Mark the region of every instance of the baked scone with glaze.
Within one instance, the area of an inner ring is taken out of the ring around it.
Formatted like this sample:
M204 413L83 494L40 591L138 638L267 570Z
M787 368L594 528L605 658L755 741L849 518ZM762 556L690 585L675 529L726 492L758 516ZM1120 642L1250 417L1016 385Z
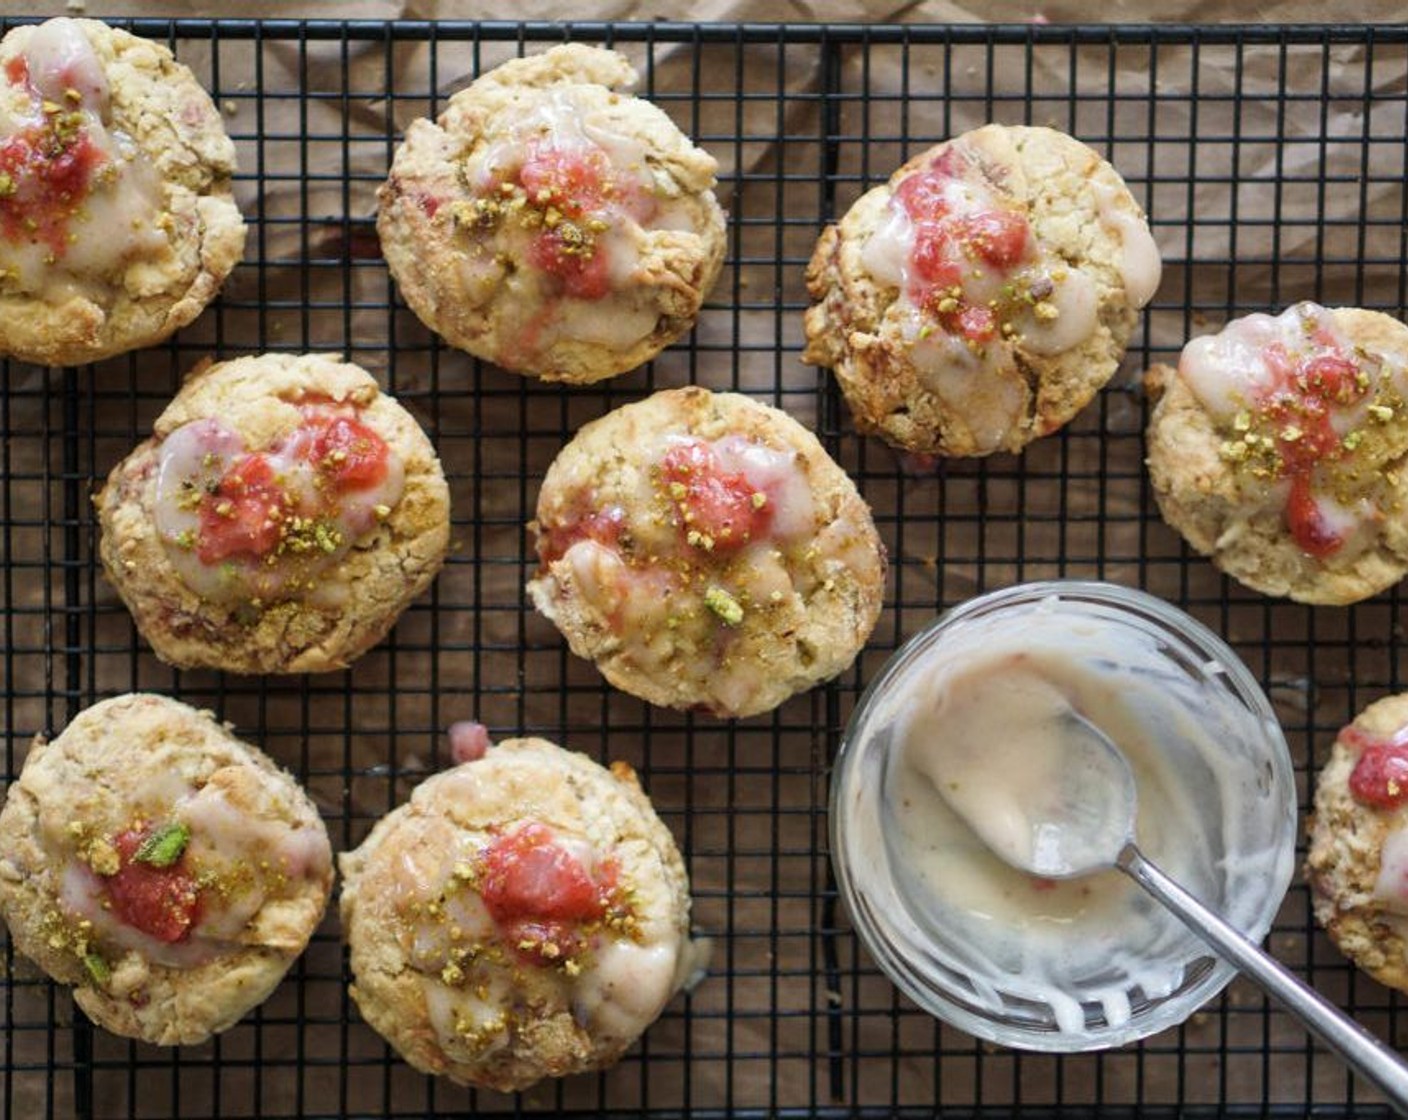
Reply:
M167 48L96 21L57 18L35 26L15 27L0 42L0 355L51 365L75 365L156 343L193 320L214 297L244 251L245 225L231 194L236 153L212 100Z
M315 673L344 667L384 637L407 604L427 587L443 563L449 536L449 491L434 449L416 421L360 367L323 355L266 354L198 367L156 422L154 434L114 469L96 501L102 530L100 553L105 570L159 658L180 668L209 667L240 673Z
M606 770L585 756L537 739L515 739L488 749L481 757L431 777L416 788L408 802L380 820L360 848L340 857L342 924L350 948L354 996L364 1018L415 1068L463 1083L507 1092L526 1088L541 1079L608 1067L652 1023L699 966L700 955L689 939L690 895L685 867L668 829L659 820L630 767L619 761Z
M623 55L572 43L505 63L456 94L438 120L411 123L379 195L378 230L385 258L406 302L422 321L452 345L510 370L552 381L590 383L640 366L690 329L721 268L725 249L724 216L713 193L717 163L692 144L660 109L624 92L637 76Z
M592 661L613 685L654 704L736 718L765 712L847 668L867 639L881 610L887 561L867 504L813 435L785 413L738 394L689 387L657 393L584 426L551 465L540 492L535 523L539 569L527 589L537 609L558 626L575 654Z
M163 696L129 693L83 710L53 742L36 739L0 813L0 908L17 949L60 983L74 985L74 1000L91 1019L114 1033L163 1045L194 1044L228 1028L268 997L304 948L324 913L334 878L328 834L313 804L295 780L261 752L237 739L211 716Z
M1341 951L1359 967L1384 984L1408 993L1408 693L1376 700L1338 734L1330 758L1319 775L1309 830L1310 843L1305 872L1311 890L1315 916Z
M1146 439L1152 486L1164 519L1225 573L1254 590L1311 604L1346 605L1379 593L1408 574L1408 469L1408 327L1383 313L1358 309L1326 309L1305 301L1277 315L1252 314L1185 345L1177 369L1156 365L1145 377L1150 396L1156 400Z
M1152 298L1161 277L1161 260L1142 212L1117 172L1086 145L1049 128L991 124L943 142L900 167L885 184L866 193L820 238L806 274L813 305L806 314L804 362L831 367L849 404L857 429L905 450L945 456L975 456L1014 451L1066 424L1115 373L1142 307Z

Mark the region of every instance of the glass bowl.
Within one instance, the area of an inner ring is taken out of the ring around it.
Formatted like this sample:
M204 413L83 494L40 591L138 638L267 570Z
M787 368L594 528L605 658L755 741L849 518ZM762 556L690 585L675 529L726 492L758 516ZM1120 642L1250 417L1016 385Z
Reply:
M923 715L945 677L998 657L1033 657L1063 673L1086 674L1108 703L1135 754L1141 848L1254 940L1265 936L1292 877L1297 821L1293 772L1284 736L1256 680L1221 639L1189 615L1143 592L1096 582L1058 581L1017 586L973 599L938 618L896 652L869 686L849 722L834 768L830 806L831 851L841 893L859 935L883 971L923 1009L975 1035L1012 1047L1065 1053L1120 1045L1179 1024L1228 983L1235 970L1116 870L1053 884L1020 874L998 861L951 812L915 761L941 725Z

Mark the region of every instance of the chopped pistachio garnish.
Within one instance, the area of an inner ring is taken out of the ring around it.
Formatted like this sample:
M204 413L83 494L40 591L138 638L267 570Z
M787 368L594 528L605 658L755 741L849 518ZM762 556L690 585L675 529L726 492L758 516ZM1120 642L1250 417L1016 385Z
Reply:
M98 985L103 986L107 984L111 977L111 969L107 962L98 954L90 951L84 954L82 959L86 970L93 981Z
M706 591L704 597L705 605L719 617L726 625L737 626L742 622L744 615L743 607L727 590L714 585Z
M184 822L171 822L156 829L144 840L133 855L133 860L146 863L159 868L169 867L179 860L185 850L190 838L190 829Z
M86 848L83 853L85 860L96 874L110 876L117 874L121 866L120 856L111 843L101 838L96 838Z

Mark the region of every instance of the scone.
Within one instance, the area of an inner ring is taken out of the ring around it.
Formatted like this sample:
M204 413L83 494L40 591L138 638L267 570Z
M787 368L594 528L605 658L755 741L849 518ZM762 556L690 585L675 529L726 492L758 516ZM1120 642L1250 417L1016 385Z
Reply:
M904 450L950 457L1015 451L1066 424L1115 373L1141 309L1153 296L1161 275L1161 260L1140 209L1115 170L1086 145L1052 129L991 124L959 136L917 156L856 202L840 222L824 231L806 272L813 304L806 316L804 361L833 368L858 428Z
M167 48L96 21L57 18L36 26L15 27L0 42L0 355L50 365L76 365L158 342L194 319L213 298L242 255L246 229L231 193L236 153L211 99Z
M506 369L552 381L590 383L638 367L690 329L719 272L724 254L724 216L712 192L717 161L692 145L659 108L622 92L637 76L624 57L610 51L570 43L498 66L455 95L436 123L422 118L410 124L379 195L378 229L385 258L406 302L424 323L453 345Z
M690 897L684 865L669 832L657 817L629 765L614 763L609 772L591 760L539 739L517 739L492 747L480 758L434 776L417 787L408 802L382 819L359 848L342 856L341 922L350 947L354 997L364 1018L415 1068L466 1084L506 1091L523 1089L542 1079L610 1066L655 1019L696 968L697 955L689 940Z
M1339 734L1317 782L1305 874L1311 888L1315 917L1346 957L1383 984L1408 993L1408 807L1408 694L1399 694L1373 703Z
M591 660L613 685L657 705L741 717L764 712L846 669L865 642L880 614L886 557L868 508L845 473L829 458L815 437L787 414L739 395L689 387L657 393L586 425L558 455L541 486L535 524L539 569L527 589L536 608L559 627L575 654Z
M0 814L0 908L16 947L60 983L75 985L74 1000L91 1019L114 1033L163 1045L193 1044L229 1027L268 997L305 946L324 913L333 881L329 838L315 808L293 778L208 715L163 696L130 693L83 710L52 743L37 738Z
M317 673L345 666L383 638L406 605L428 585L443 563L449 532L448 489L434 449L416 421L359 367L320 355L267 354L198 367L156 422L154 435L116 467L96 500L102 530L100 553L106 572L131 611L138 628L162 660L179 667L212 667L238 673Z
M1311 604L1346 605L1381 592L1408 574L1408 469L1408 327L1381 313L1357 309L1326 309L1305 301L1274 317L1257 313L1229 323L1220 333L1191 340L1183 350L1177 369L1155 366L1145 380L1155 406L1147 434L1148 463L1154 492L1165 520L1224 572L1254 590Z

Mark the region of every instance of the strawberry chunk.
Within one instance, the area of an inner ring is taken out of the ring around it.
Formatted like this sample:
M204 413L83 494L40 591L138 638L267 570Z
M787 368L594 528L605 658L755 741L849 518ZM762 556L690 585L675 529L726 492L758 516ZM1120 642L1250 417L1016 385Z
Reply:
M1351 795L1362 804L1377 808L1395 809L1408 800L1408 751L1402 744L1376 743L1362 752L1351 774L1349 784Z
M962 280L962 266L954 251L947 224L935 222L922 222L916 227L914 247L911 254L911 264L918 277L924 282L923 288L948 288L960 285Z
M197 918L199 907L199 890L194 881L183 869L184 858L165 868L134 860L133 856L151 830L125 830L113 839L120 859L120 867L116 874L106 877L103 883L113 913L126 924L164 943L178 942L188 937Z
M484 854L486 868L481 887L481 895L492 917L497 921L519 918L549 918L584 920L600 916L604 909L598 888L579 860L555 840L547 827L537 823L527 823L497 838Z
M480 884L480 895L491 917L523 958L539 963L548 963L574 955L583 946L582 923L601 918L606 912L608 896L615 883L595 881L575 855L554 840L551 830L539 823L528 823L496 838L483 855L484 872Z
M611 286L608 261L604 246L599 238L583 235L579 227L561 225L538 235L530 244L529 257L531 264L561 281L563 293L571 297L586 300L597 300L609 294Z
M389 446L375 431L355 418L337 414L315 413L306 421L315 433L310 443L309 457L312 464L331 478L338 490L366 490L380 483L386 477Z
M959 334L971 341L984 344L996 337L997 329L996 317L991 309L980 305L964 304L956 312L942 317L946 329Z
M1022 215L1010 211L992 210L969 215L962 222L963 239L977 255L995 268L1005 270L1018 263L1026 251L1029 224Z
M611 190L611 169L605 154L597 148L571 149L534 145L519 172L519 183L527 193L529 203L541 205L551 205L568 218L576 218L601 207Z
M197 554L201 562L208 564L239 556L258 558L270 553L279 543L283 516L287 498L277 481L273 467L264 454L253 454L238 459L220 480L214 492L203 496L199 510L200 524Z
M938 220L949 212L948 184L963 175L962 159L957 149L950 145L923 170L905 177L895 189L895 195L908 214L917 221L924 219Z
M488 729L481 723L469 719L453 722L448 729L448 736L452 761L458 764L476 761L484 757L491 745Z
M1329 403L1348 404L1363 396L1366 390L1358 383L1358 369L1353 362L1337 355L1322 355L1308 361L1302 369L1307 393Z
M704 551L735 550L766 533L772 514L772 505L741 472L729 473L722 469L712 448L700 440L674 446L662 459L662 476L669 495L680 517L680 528L689 544Z

